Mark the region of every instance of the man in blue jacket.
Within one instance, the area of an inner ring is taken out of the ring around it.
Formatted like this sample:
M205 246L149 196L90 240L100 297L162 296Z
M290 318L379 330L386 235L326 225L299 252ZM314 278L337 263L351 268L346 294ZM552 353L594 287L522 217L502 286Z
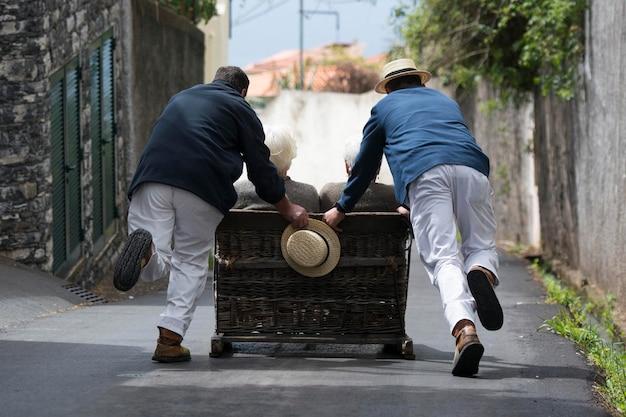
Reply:
M489 330L498 330L503 324L502 309L493 289L498 283L498 260L495 244L496 227L492 205L492 190L488 181L489 161L476 142L465 123L458 104L443 94L423 86L430 78L430 72L418 70L411 59L400 59L389 63L383 69L383 79L376 85L376 92L389 94L373 107L370 118L364 128L361 146L348 182L338 202L324 216L325 221L337 230L346 213L350 212L375 176L384 152L394 178L395 194L398 201L410 208L410 216L420 257L434 286L439 290L446 318L456 342L452 373L461 377L476 374L484 349L477 336L474 318L476 311L483 326ZM460 249L456 239L458 226L461 237Z
M217 70L213 83L193 86L173 96L154 125L149 141L144 150L128 192L130 203L128 215L129 237L115 266L114 281L115 287L125 292L133 287L139 278L148 281L169 277L166 308L158 324L159 336L153 360L161 362L177 362L190 360L190 351L180 345L207 280L209 251L213 248L215 231L222 218L236 202L237 196L233 184L241 175L244 161L247 166L248 177L261 198L275 206L281 215L296 227L304 227L308 221L307 211L291 202L285 195L284 182L269 159L269 149L265 146L263 128L254 111L244 99L249 85L248 76L238 67L222 67Z

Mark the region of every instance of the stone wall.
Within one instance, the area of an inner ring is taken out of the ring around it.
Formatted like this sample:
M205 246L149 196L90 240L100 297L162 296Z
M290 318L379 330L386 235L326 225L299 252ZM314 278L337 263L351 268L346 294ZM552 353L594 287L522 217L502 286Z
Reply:
M556 258L567 263L572 268L577 268L579 256L578 247L578 227L576 177L575 147L576 129L576 101L563 102L552 96L546 98L536 94L535 101L536 127L534 143L536 155L536 167L539 192L542 239L542 247L544 255L549 258Z
M141 153L148 140L153 125L171 96L184 89L204 81L204 34L186 19L164 8L155 6L155 2L148 0L133 0L131 14L132 35L130 45L130 59L132 63L130 93L132 100L131 108L133 121L132 140L128 162L128 173L130 181Z
M576 283L616 295L619 305L626 311L626 174L626 74L623 70L626 66L626 3L622 0L591 0L586 22L586 53L580 67L581 83L578 93L572 101L564 102L553 97L538 98L536 103L537 129L535 140L538 182L540 193L543 245L544 251L551 259L559 261L569 269L577 269L579 273L570 274Z
M474 91L457 92L456 96L462 108L466 121L477 141L490 159L491 170L490 181L494 190L494 207L497 224L497 240L539 248L540 244L539 210L535 180L533 146L534 117L532 96L520 103L508 102L502 103L497 92L487 83L481 82Z
M81 174L82 198L82 226L84 239L81 244L81 259L69 273L69 277L75 282L88 282L96 280L102 272L108 270L107 262L114 257L120 242L120 232L116 233L106 247L96 253L92 237L93 229L92 156L92 145L90 135L91 112L90 103L90 76L89 57L92 44L108 30L112 30L116 45L114 52L114 72L116 141L116 205L122 213L125 208L125 200L122 196L125 189L125 167L126 153L124 144L128 141L128 131L129 121L124 110L128 108L126 95L120 94L128 80L124 68L127 64L123 58L124 39L126 35L123 17L124 11L122 2L117 0L103 0L96 2L85 0L78 1L50 0L46 3L47 10L45 19L49 20L50 28L47 39L48 51L45 59L49 64L47 75L54 73L73 57L78 57L81 72L80 89L80 103L81 109L80 126L82 153L82 170ZM119 231L123 230L123 222L116 221L115 227ZM49 150L49 133L42 138ZM48 244L51 248L52 236L48 233ZM48 182L51 186L52 179L48 176ZM51 207L49 215L52 219Z
M115 0L93 1L50 0L27 2L5 2L1 5L2 27L0 38L3 50L0 66L0 83L3 99L0 117L0 131L2 136L0 168L2 225L0 231L0 253L19 261L36 265L49 271L52 264L52 222L51 193L52 181L50 161L50 133L49 100L50 76L64 66L70 59L78 57L81 74L80 87L80 102L81 110L80 125L82 156L81 181L83 211L81 220L84 237L81 247L83 258L74 272L79 280L86 271L90 274L99 270L93 257L91 209L91 158L89 88L89 46L106 31L112 28L115 38L123 38L121 2ZM118 145L126 141L122 133L127 131L128 121L124 116L124 95L118 95L116 104L118 129ZM123 66L120 51L115 52L115 89L120 90L124 81L120 70ZM117 146L117 161L125 161L124 146ZM124 184L119 184L118 189L124 190ZM104 252L106 259L112 254Z
M172 94L203 80L203 40L201 32L190 22L147 0L48 0L44 1L7 1L0 4L0 254L50 271L52 265L52 215L51 200L52 184L50 160L50 107L48 95L51 76L71 59L78 57L80 68L80 125L82 160L81 173L81 192L83 240L81 244L81 258L68 275L70 279L89 286L108 274L126 233L125 223L127 182L136 164L137 150L142 148L150 126ZM108 30L112 30L116 45L114 51L114 80L116 119L116 206L120 216L115 223L116 233L95 252L93 238L90 120L90 79L89 56L92 45Z
M50 182L46 179L50 176L49 147L41 138L48 136L47 110L45 104L48 89L47 74L49 62L45 62L44 54L47 48L45 34L51 25L43 16L44 1L0 2L0 254L22 261L45 267L48 261L47 246L49 231L44 225L50 221Z

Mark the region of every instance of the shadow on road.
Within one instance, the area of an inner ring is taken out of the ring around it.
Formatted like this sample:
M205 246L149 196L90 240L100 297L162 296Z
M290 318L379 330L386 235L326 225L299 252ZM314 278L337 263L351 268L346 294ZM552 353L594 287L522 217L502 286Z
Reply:
M542 396L527 391L521 386L488 382L494 379L542 379L546 378L591 379L590 373L579 369L556 366L536 366L502 362L493 357L486 357L479 377L471 380L451 377L448 366L452 353L417 345L418 360L414 362L400 359L375 359L368 357L344 358L324 357L328 353L307 351L307 357L275 357L259 355L262 350L238 353L231 359L211 359L206 355L194 355L192 362L180 364L157 364L149 361L150 352L139 347L101 344L15 341L0 341L0 361L3 365L3 389L0 393L1 416L40 415L43 406L47 416L66 416L83 415L93 417L117 415L128 417L152 415L167 416L202 416L213 415L258 416L257 411L263 409L263 417L340 415L345 416L495 416L538 416L552 409L551 416L608 416L603 410L588 402L559 399L552 392Z
M111 403L105 397L83 410L91 416L100 416L104 410L114 415L123 415L129 417L150 415L173 416L260 416L259 410L263 410L262 417L309 416L357 416L361 417L422 416L461 416L468 417L501 416L534 417L546 414L546 410L550 410L549 416L607 416L604 412L591 404L580 401L565 401L537 396L528 396L523 391L508 390L433 388L421 386L409 387L403 385L363 386L359 384L290 386L267 384L251 384L208 389L190 385L174 386L121 386L108 394L117 400Z

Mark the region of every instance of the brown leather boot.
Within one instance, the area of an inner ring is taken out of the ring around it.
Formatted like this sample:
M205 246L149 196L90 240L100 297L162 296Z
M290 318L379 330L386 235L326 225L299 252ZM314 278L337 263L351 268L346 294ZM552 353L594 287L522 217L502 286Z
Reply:
M162 327L158 327L159 331L159 337L157 341L157 347L151 360L164 363L182 362L191 360L190 351L186 347L180 346L183 339L182 336L168 329Z
M501 328L503 324L503 311L493 288L498 284L497 279L491 271L481 266L472 267L467 276L468 285L471 293L476 302L477 314L483 326L488 330L497 330Z
M456 325L453 331L453 335L456 339L456 345L452 373L453 375L469 377L475 375L478 371L480 360L484 352L484 347L479 341L474 323L469 320L461 320Z

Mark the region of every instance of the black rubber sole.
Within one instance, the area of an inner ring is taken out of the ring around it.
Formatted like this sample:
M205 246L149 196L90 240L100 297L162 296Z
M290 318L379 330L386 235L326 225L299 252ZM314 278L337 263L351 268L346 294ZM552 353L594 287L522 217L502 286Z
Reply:
M476 302L477 306L477 312L480 320L484 328L488 330L497 330L501 328L503 324L503 312L501 306L493 288L484 272L477 270L473 270L468 273L467 279L470 291Z
M465 346L456 359L455 363L453 364L452 375L457 376L470 377L478 373L480 359L481 359L484 352L484 348L482 344L478 343L473 343Z
M152 238L151 233L143 229L138 229L130 234L115 265L114 272L114 284L115 288L121 291L129 291L137 282L141 272L141 260L148 255L151 250Z

